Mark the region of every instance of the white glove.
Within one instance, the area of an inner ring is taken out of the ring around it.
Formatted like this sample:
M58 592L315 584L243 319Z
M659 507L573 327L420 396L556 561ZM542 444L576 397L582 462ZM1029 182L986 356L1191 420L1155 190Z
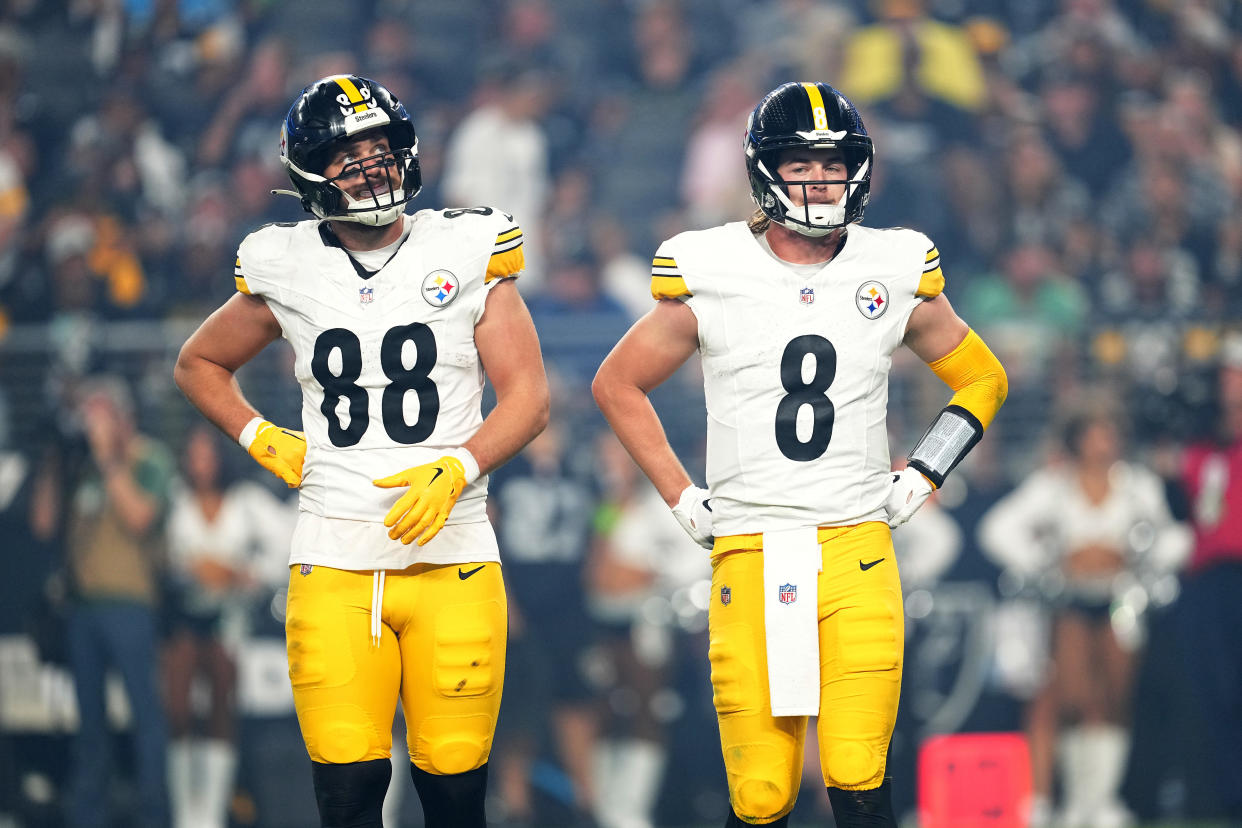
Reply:
M690 485L681 493L677 505L672 508L672 512L682 527L693 540L705 549L712 549L714 545L712 526L712 512L708 503L709 491Z
M892 485L885 504L889 526L894 528L907 522L929 497L933 490L932 484L917 470L908 467L893 474Z

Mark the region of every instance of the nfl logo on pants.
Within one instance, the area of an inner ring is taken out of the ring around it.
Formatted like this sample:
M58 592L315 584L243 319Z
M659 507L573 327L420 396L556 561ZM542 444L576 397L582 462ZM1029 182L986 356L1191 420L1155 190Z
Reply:
M797 595L797 586L792 584L779 585L778 592L778 597L781 604L790 604L796 601Z

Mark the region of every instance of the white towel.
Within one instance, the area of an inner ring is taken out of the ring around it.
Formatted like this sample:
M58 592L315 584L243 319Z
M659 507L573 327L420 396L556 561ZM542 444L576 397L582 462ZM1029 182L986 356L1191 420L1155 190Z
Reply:
M765 624L769 689L773 716L811 716L819 713L819 658L817 612L817 587L821 561L821 550L816 526L763 533Z

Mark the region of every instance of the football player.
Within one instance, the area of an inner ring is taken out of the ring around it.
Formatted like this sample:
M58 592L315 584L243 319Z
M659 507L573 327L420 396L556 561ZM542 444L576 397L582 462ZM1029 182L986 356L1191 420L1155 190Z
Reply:
M797 796L807 715L817 715L822 772L838 826L895 826L885 766L898 703L903 649L902 596L890 531L907 520L979 440L1007 395L1006 373L986 346L955 313L944 293L937 247L919 231L861 227L873 168L873 144L853 103L825 83L786 83L765 96L748 118L744 159L758 210L751 220L678 235L660 245L653 262L652 294L659 301L622 339L599 368L592 390L610 424L691 536L713 552L709 661L732 809L727 825L785 825ZM887 387L893 352L904 343L956 392L895 475L891 470L886 429ZM708 418L707 489L697 488L671 449L647 395L697 350L702 360Z
M179 387L209 420L240 442L253 458L300 493L300 513L292 541L286 627L289 668L298 719L310 758L322 826L381 826L381 805L390 780L391 730L398 697L406 717L412 776L430 828L483 828L487 763L501 697L506 652L506 602L495 535L485 513L487 475L543 430L550 403L537 335L514 281L523 269L522 233L511 216L490 207L404 212L421 187L417 136L404 106L384 86L366 78L343 74L317 80L298 95L281 127L280 156L310 221L263 226L240 243L235 272L237 291L183 345L174 373ZM233 374L280 335L292 344L302 397L302 432L272 424L245 400ZM495 388L496 407L483 419L481 402L485 374Z

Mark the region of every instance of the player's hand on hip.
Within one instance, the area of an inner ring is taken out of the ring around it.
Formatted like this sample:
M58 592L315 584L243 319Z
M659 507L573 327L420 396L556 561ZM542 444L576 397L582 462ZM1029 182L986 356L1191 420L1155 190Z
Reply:
M672 508L672 512L682 527L693 540L705 549L713 549L714 543L712 520L712 511L708 503L709 493L706 489L699 488L692 485L687 487L681 494L677 505Z
M933 491L933 487L930 481L915 469L908 467L893 474L891 487L885 505L889 526L894 528L903 524L921 507Z
M262 467L281 479L291 488L298 488L301 483L307 444L303 432L279 427L268 421L256 418L242 432L239 441L247 451Z
M375 486L386 488L409 487L384 517L384 525L390 528L389 537L408 545L416 539L421 547L431 541L445 524L453 507L468 481L465 468L457 457L446 455L433 462L415 467L372 482Z

